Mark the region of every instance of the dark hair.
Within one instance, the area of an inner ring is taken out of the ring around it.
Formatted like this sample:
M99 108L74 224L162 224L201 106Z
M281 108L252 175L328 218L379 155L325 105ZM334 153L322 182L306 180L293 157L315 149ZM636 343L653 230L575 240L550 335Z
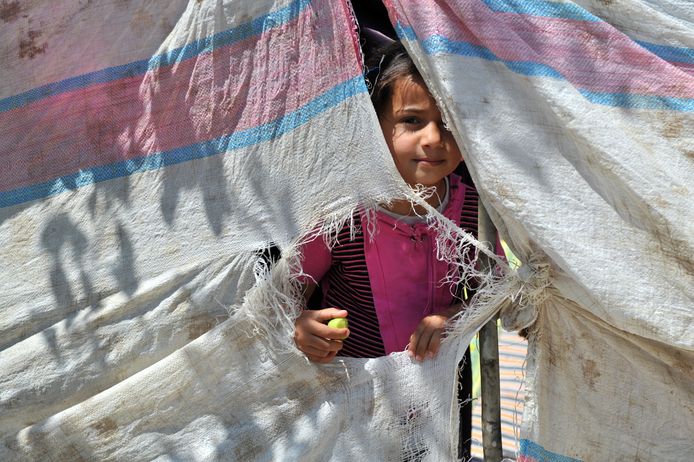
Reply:
M378 115L383 107L390 99L393 87L397 79L404 77L409 77L423 82L421 75L410 57L401 42L397 41L376 50L368 60L369 70L367 74L367 79L372 87L371 94L371 99Z

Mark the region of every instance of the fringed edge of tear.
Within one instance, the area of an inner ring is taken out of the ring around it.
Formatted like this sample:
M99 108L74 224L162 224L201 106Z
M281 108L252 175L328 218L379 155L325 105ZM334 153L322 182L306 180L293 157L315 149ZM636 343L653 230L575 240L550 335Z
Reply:
M481 326L488 319L496 313L509 298L515 280L508 278L515 273L506 262L494 252L490 243L480 241L471 234L465 231L454 222L439 213L425 201L428 191L423 189L413 193L413 202L427 211L429 227L435 230L436 239L437 259L446 262L450 269L447 275L440 283L449 285L453 288L463 284L469 287L474 280L476 291L463 309L449 320L445 335L450 336L467 329L470 324ZM489 270L479 269L480 255L484 255L491 262Z
M338 235L345 226L350 226L350 239L354 239L360 227L356 225L355 216L361 215L361 229L370 240L377 232L377 221L376 217L377 201L366 205L356 205L349 209L332 213L323 218L320 222L298 238L289 246L281 249L283 257L271 263L258 254L255 264L256 283L246 294L240 305L227 308L231 315L242 317L251 322L252 330L246 333L250 336L263 336L277 352L292 352L302 354L296 347L293 341L295 321L305 308L305 303L301 280L310 280L311 276L303 272L302 263L303 258L299 249L306 243L316 239L322 239L330 249L338 242Z
M433 192L433 188L420 187L402 192L405 200L425 211L429 226L436 231L437 258L447 263L451 269L440 283L455 286L465 284L469 287L475 282L475 293L467 302L465 308L448 320L443 342L473 328L477 330L500 310L525 309L536 311L539 305L546 301L546 290L550 283L550 276L547 265L531 264L521 271L514 269L493 251L491 243L481 242L428 204L426 200ZM359 205L328 215L310 231L299 237L292 245L282 249L283 255L279 261L271 263L259 259L256 265L256 284L247 294L241 306L236 311L249 319L255 328L249 335L263 334L279 350L291 350L298 353L293 341L294 322L305 308L305 304L301 281L311 278L302 271L302 257L299 250L302 245L314 239L322 238L331 249L337 242L339 232L348 224L352 240L358 230L355 220L356 213L362 215L361 225L366 237L373 239L378 230L376 213L378 205L375 201L367 205ZM488 268L479 268L481 254L491 263Z

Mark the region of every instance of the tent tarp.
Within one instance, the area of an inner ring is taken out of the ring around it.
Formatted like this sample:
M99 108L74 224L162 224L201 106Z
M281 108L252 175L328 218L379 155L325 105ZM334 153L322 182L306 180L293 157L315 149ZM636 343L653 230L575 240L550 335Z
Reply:
M393 23L438 100L495 223L523 264L519 272L489 277L467 316L459 320L436 360L417 364L402 353L370 360L340 360L326 367L308 363L291 345L292 318L298 308L290 271L299 237L320 223L327 238L355 210L398 197L419 200L401 181L386 149L364 82L355 24L346 0L90 2L22 0L0 4L0 357L0 460L402 460L408 456L435 461L455 458L457 437L456 366L473 333L500 307L508 327L530 327L527 399L520 445L524 460L682 460L690 456L694 419L694 233L691 204L694 181L694 6L673 0L576 1L482 0L386 2ZM453 262L462 245L478 245L439 217L431 223L457 242L441 241L442 255ZM268 274L257 252L274 242L287 257Z

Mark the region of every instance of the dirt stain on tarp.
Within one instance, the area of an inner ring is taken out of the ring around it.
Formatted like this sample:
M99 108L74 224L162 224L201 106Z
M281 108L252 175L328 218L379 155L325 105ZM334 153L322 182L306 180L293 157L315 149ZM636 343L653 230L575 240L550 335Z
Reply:
M20 3L19 1L2 1L0 4L0 19L7 23L15 21L18 17L21 10Z
M311 382L294 382L286 385L286 397L287 401L295 401L300 404L295 409L312 409L317 405L316 402L321 397L311 394L305 392L311 388ZM318 375L319 380L323 375ZM295 417L295 415L290 415L290 417Z
M42 33L41 31L30 30L25 38L22 38L19 43L19 58L27 58L32 59L39 54L45 53L47 47L47 43L39 44L36 41L41 37Z
M136 28L140 30L147 30L152 29L156 22L155 17L147 11L143 9L138 9L133 15L132 21L132 25Z
M191 317L189 322L188 329L188 339L193 340L197 338L212 329L216 324L216 320L212 317L207 314L199 314Z
M118 428L117 423L111 418L106 417L101 419L95 423L90 426L95 429L99 435L99 436L103 436L113 432Z
M670 139L674 139L680 137L682 133L684 126L683 121L679 118L671 118L662 129L662 135L666 138Z
M666 199L659 195L653 199L653 203L658 207L661 209L669 208L670 204L669 203Z
M87 9L92 4L92 0L88 0L84 1L85 0L80 0L79 5L80 3L80 6L78 12L81 12Z
M591 389L595 390L596 381L601 375L597 368L597 363L592 360L584 360L582 366L582 370L584 378Z

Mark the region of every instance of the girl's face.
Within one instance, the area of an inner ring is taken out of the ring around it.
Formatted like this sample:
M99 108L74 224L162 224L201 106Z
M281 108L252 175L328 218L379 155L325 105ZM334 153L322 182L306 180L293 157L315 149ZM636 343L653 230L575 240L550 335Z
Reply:
M443 186L445 177L454 171L462 160L462 155L451 133L444 127L440 112L434 100L423 83L410 77L400 77L395 81L392 89L390 101L386 102L379 114L380 125L397 168L403 179L411 186L418 184L437 187L437 193Z

